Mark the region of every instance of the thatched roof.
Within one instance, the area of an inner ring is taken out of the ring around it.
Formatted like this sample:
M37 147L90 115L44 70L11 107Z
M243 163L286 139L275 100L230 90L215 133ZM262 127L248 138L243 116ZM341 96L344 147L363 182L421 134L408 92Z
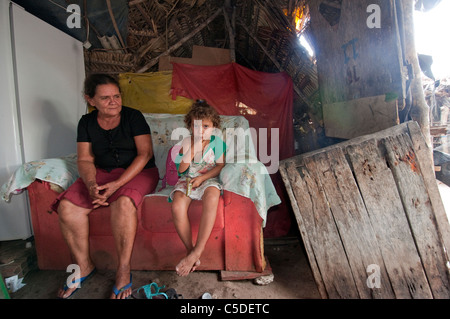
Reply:
M85 56L86 73L102 72L115 74L129 72L158 72L159 57L166 55L173 57L190 58L194 46L201 46L230 49L234 61L253 70L272 73L286 71L294 81L294 119L310 121L305 114L311 111L321 116L315 105L318 101L318 81L314 57L310 57L299 41L300 33L310 40L309 27L308 0L113 0L51 0L45 1L23 0L13 0L37 16L81 41L86 43ZM77 4L81 10L81 28L69 29L66 23L71 13L64 10L70 4ZM101 40L106 38L116 40L111 48L111 42Z
M125 49L120 52L95 48L86 51L87 72L147 72L158 71L158 58L164 55L179 57L191 57L194 45L232 49L234 46L235 61L251 69L266 72L275 72L286 71L293 80L296 93L305 104L311 104L310 98L317 92L317 77L314 62L299 42L299 32L295 25L295 13L304 15L302 31L307 33L308 25L308 10L304 0L298 1L240 0L236 1L204 0L132 0L128 2L129 9L127 35ZM234 34L230 31L234 25Z

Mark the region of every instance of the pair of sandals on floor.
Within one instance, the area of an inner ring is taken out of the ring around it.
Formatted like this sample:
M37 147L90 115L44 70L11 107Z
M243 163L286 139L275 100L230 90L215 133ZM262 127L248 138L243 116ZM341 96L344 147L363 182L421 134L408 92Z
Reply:
M171 288L165 291L160 291L166 287L164 286L159 287L156 283L152 282L152 283L143 286L133 291L130 297L134 299L182 299L182 295L177 293L175 289ZM62 299L69 299L81 288L81 284L93 276L97 272L95 267L88 275L72 281L72 285L79 284L77 288L67 297ZM119 289L114 284L113 288L113 292L116 297L123 292L128 289L132 287L132 276L130 273L130 282L126 285ZM69 287L66 283L62 289L66 292Z

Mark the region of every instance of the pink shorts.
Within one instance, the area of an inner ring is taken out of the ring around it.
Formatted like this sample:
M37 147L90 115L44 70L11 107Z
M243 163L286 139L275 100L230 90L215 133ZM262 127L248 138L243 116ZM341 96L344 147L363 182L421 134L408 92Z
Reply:
M155 167L142 170L141 172L130 181L117 190L107 201L108 203L112 203L121 196L126 196L132 199L136 207L140 204L144 196L153 192L155 189L159 180L158 169ZM59 204L62 199L66 199L78 206L85 208L93 209L92 200L86 187L82 179L78 178L68 189L60 194L51 205L51 209L56 212L58 208ZM101 169L97 169L96 181L99 186L115 180L119 178L125 169L122 168L112 169L111 173Z

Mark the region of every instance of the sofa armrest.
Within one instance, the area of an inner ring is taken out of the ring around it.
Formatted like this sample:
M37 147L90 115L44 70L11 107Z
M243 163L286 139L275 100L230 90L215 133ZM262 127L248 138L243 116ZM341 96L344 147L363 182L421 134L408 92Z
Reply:
M266 265L264 255L264 250L262 230L262 219L258 213L253 202L248 198L242 196L226 190L223 193L224 200L225 230L225 270L230 271L250 271L263 272Z
M72 263L71 256L60 229L57 213L51 211L50 206L59 194L58 191L55 191L51 183L39 180L34 180L27 188L30 204L31 219L32 223L36 249L39 269L66 269L67 265Z

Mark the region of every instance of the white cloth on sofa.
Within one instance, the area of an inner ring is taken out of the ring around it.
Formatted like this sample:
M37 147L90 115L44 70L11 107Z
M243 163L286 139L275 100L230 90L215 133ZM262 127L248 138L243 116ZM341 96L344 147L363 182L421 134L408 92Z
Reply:
M221 128L222 134L221 139L225 141L227 145L227 151L226 164L219 177L223 185L224 190L230 191L250 199L254 202L256 208L263 221L263 226L265 226L267 216L267 212L270 207L280 204L281 201L276 191L266 167L260 162L257 159L251 132L248 121L242 116L221 116L222 123ZM189 135L188 131L185 127L183 114L153 114L145 113L144 115L151 129L155 162L162 180L165 174L165 166L168 152L171 147L179 142L185 137ZM162 184L160 180L155 193L146 196L168 196L173 188L169 186L162 188Z

